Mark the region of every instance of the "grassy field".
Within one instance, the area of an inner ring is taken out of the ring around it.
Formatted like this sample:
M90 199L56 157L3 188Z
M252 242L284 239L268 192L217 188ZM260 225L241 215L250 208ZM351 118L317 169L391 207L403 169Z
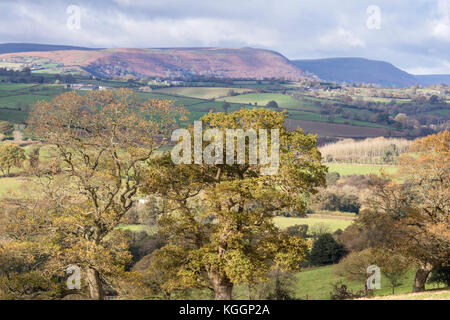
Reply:
M367 299L374 300L450 300L450 287L445 290L441 290L437 289L419 293L414 293L394 295L382 296L375 297Z
M388 174L394 174L398 170L396 166L386 165L361 164L353 164L329 163L325 165L327 165L329 169L329 172L338 172L341 176L352 175L365 175L374 174L381 175L381 171Z
M12 83L0 83L0 120L5 120L15 122L24 122L27 117L27 113L31 106L40 100L49 100L65 91L64 86L62 85L46 84L34 84Z
M0 196L7 196L9 191L15 190L16 189L20 187L24 182L23 178L11 177L3 177L1 178L0 179Z
M353 221L344 219L334 218L326 218L314 217L308 218L286 217L275 217L274 222L279 228L284 229L290 226L296 225L300 225L305 224L309 226L309 231L311 231L311 228L321 224L326 226L329 228L329 232L334 232L339 229L343 230L347 228Z
M330 294L333 290L333 285L340 282L346 285L351 291L355 292L364 289L364 282L348 281L341 277L334 274L332 265L327 266L317 267L303 270L295 274L294 290L296 299L309 300L330 300ZM405 276L400 286L395 288L395 294L401 297L411 293L412 289L413 281L415 274L415 270L410 270ZM381 289L374 291L374 299L385 297L390 299L392 294L392 289L387 279L381 274ZM450 291L443 292L436 296L434 291L429 291L418 295L416 298L419 300L426 298L439 299L444 299L450 295ZM248 295L246 286L236 286L234 290L234 299L247 299ZM438 287L427 283L426 290L433 290Z
M355 291L362 290L364 287L364 283L351 281L347 281L343 278L335 275L333 272L333 266L325 266L302 271L296 274L297 281L296 288L297 298L303 299L320 300L326 300L330 298L330 293L334 284L341 281L347 285L349 289ZM410 270L406 275L401 286L395 288L395 294L404 294L411 293L412 289L413 281L415 274L415 270ZM391 288L388 280L381 274L381 289L373 291L375 296L386 296L392 294L392 288ZM436 288L436 285L427 285L426 289L431 289Z
M154 234L156 230L155 227L150 226L146 225L131 224L127 225L122 224L117 227L117 229L134 232L134 233L145 232L149 235L150 235Z
M153 90L153 92L190 97L202 99L208 99L226 97L228 94L229 90L233 90L237 93L242 93L247 92L252 90L248 89L238 88L216 87L173 87L169 88L164 88Z
M229 102L231 106L228 111L234 111L242 108L264 107L271 100L276 101L281 109L286 109L291 121L289 127L299 127L308 126L305 131L319 134L323 136L357 137L374 136L382 136L387 134L386 126L370 122L353 120L337 117L330 124L328 116L320 113L318 102L324 104L337 102L328 99L306 96L296 99L289 95L280 93L256 93L249 83L249 87L231 88L221 86L201 87L175 87L155 89L151 92L136 92L141 99L169 99L176 105L183 105L190 112L189 121L196 120L211 110L218 112L226 111L222 107L225 102ZM24 122L27 117L27 113L31 106L40 100L49 100L65 91L64 86L55 84L32 84L0 83L0 119L18 123ZM105 85L116 87L126 86L126 83L118 82L97 83L93 80L78 80L82 82ZM363 112L356 108L343 108L349 113L358 113ZM240 94L236 96L226 96L231 89Z
M270 101L276 101L280 109L286 108L293 109L301 109L300 107L306 103L297 100L290 96L278 93L247 93L249 94L244 94L230 97L226 97L220 100L225 101L232 103L249 104L255 105L255 102L259 106L264 106Z

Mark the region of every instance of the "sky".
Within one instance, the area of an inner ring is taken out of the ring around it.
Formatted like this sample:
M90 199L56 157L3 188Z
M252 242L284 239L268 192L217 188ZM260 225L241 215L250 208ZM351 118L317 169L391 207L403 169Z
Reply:
M275 50L290 59L309 59L335 57L362 57L370 59L387 61L408 72L415 74L450 74L450 0L279 0L275 1L255 0L82 0L59 1L51 0L0 0L0 43L23 42L72 45L107 48L200 47L251 47Z

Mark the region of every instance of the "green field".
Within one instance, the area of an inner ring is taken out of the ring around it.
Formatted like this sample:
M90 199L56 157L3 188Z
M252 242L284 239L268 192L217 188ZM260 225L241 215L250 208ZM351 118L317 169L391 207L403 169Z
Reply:
M326 300L330 298L330 293L334 284L339 281L341 281L347 285L351 290L356 291L364 289L364 283L348 281L341 277L337 276L333 273L333 266L325 266L323 267L315 268L299 272L296 276L297 278L296 288L297 298L304 299L308 296L308 299L315 300ZM406 275L401 286L395 288L395 294L400 294L411 293L412 289L413 281L415 274L415 270L411 270ZM392 288L391 288L388 280L381 274L381 289L373 291L375 296L384 296L392 294ZM436 288L436 285L427 285L426 289L431 289Z
M255 105L255 103L259 106L264 106L270 101L276 101L279 107L280 108L299 109L300 111L302 105L307 105L311 106L310 104L299 101L290 96L278 93L249 93L236 96L222 98L219 100L226 101L231 103L250 104Z
M150 235L154 234L156 230L155 227L150 226L146 225L131 224L129 225L119 225L117 228L117 229L134 232L134 233L145 232L149 235Z
M303 270L295 274L295 282L294 287L296 299L309 300L329 300L334 284L338 282L341 282L354 292L364 289L364 282L348 281L342 277L338 276L333 273L333 266L329 265L330 266L317 267ZM412 290L413 281L415 274L415 270L410 270L405 276L401 285L395 288L395 294L409 294ZM381 289L373 291L375 296L388 296L392 295L392 288L391 288L388 280L381 274ZM234 290L234 299L247 299L248 295L246 286L236 286ZM434 289L438 286L433 284L429 284L426 287L427 290ZM430 291L422 294L427 296L432 295L433 291ZM448 296L450 292L445 292L443 296L447 295Z
M229 90L233 90L237 93L241 93L246 92L252 90L247 89L237 88L215 87L173 87L169 88L164 88L153 90L153 92L190 97L202 99L209 99L225 97L228 95Z
M15 122L23 122L27 119L27 114L33 104L41 100L50 100L55 96L65 92L64 85L44 84L34 84L12 83L0 83L0 120L3 120Z
M362 164L352 164L342 163L344 164L336 163L329 163L325 165L327 165L329 169L329 172L338 172L341 176L352 175L365 175L374 174L381 175L381 171L388 174L393 174L397 172L398 168L395 166L388 165Z
M311 229L311 227L316 226L321 224L325 225L329 228L329 232L334 232L339 229L343 230L347 228L353 221L344 219L334 218L314 218L316 217L308 218L286 217L275 217L274 222L280 229L284 229L290 226L299 225L305 224L309 226L309 232Z
M235 88L225 87L212 83L210 87L172 87L155 89L151 92L136 92L141 99L164 99L171 100L176 105L183 105L190 112L189 121L197 120L211 110L218 112L224 112L223 105L226 101L231 104L229 112L235 111L242 108L264 107L270 101L275 100L281 109L286 109L289 119L315 122L318 129L312 132L324 135L320 128L324 125L328 127L337 124L349 125L353 128L365 127L388 128L387 126L366 121L351 120L338 116L331 120L328 115L321 114L320 104L342 104L336 100L307 96L295 98L290 95L276 92L247 93L255 90L252 83L243 82L239 84L242 88ZM48 100L66 91L63 85L49 84L32 84L0 83L0 119L18 123L26 122L28 110L39 100ZM88 80L81 78L74 81L112 87L123 87L129 85L125 82ZM343 106L346 112L355 114L366 113L370 115L370 111ZM227 96L230 90L234 90L239 95L233 96ZM339 136L347 136L344 131ZM244 87L245 83L249 86ZM260 85L269 85L263 83Z

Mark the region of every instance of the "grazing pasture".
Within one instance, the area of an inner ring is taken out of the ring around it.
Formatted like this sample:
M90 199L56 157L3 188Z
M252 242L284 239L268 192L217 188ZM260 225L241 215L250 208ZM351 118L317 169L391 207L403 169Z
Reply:
M220 99L232 103L236 103L248 105L253 104L251 105L256 105L261 107L266 106L268 102L273 101L277 102L280 109L288 108L289 109L293 109L297 108L303 104L303 103L299 101L288 95L277 93L250 93L246 94L243 94L235 96L227 97Z
M296 290L297 298L315 300L328 300L334 284L340 281L348 286L350 290L355 291L364 290L364 283L352 281L348 281L343 278L338 276L333 273L333 266L325 266L309 269L307 269L296 274ZM413 282L415 270L410 270L406 274L401 286L395 288L395 293L400 294L406 294L411 293L411 285ZM373 291L375 296L386 296L392 294L392 289L389 284L389 281L381 274L381 289ZM427 289L437 288L431 284L427 285Z
M214 87L171 87L169 88L164 88L153 90L152 92L162 93L181 96L203 99L215 99L222 98L228 96L230 90L233 90L235 93L240 94L247 92L253 91L253 90L241 88Z
M308 225L310 232L312 227L319 225L327 226L329 232L334 232L339 229L343 230L347 228L353 221L351 220L335 218L324 218L316 217L318 218L312 217L303 218L297 217L275 217L274 222L279 228L284 229L291 226L298 225Z
M42 100L49 100L65 91L64 85L42 84L5 83L0 83L0 119L17 123L23 122L26 120L28 112L37 101Z

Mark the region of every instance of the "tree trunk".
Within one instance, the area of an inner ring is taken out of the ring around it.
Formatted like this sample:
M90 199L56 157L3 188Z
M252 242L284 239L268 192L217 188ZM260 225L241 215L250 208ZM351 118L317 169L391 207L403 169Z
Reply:
M232 284L228 284L226 285L220 285L216 287L215 288L215 300L231 300L232 292L233 287Z
M416 273L414 281L413 292L421 292L425 291L425 285L428 277L432 269L432 266L425 266L424 268L420 268Z
M233 285L228 278L222 276L214 275L210 277L213 285L215 297L215 300L231 300L232 294Z
M88 268L87 271L87 277L89 290L90 298L94 300L104 300L105 296L105 295L99 273L98 271L92 268Z

